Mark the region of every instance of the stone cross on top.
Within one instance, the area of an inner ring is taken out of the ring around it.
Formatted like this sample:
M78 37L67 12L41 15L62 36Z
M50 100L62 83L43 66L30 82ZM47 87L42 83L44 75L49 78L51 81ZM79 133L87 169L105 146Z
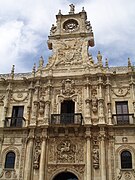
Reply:
M68 5L70 6L70 10L69 14L74 14L75 9L75 5L74 4L70 4L72 5Z

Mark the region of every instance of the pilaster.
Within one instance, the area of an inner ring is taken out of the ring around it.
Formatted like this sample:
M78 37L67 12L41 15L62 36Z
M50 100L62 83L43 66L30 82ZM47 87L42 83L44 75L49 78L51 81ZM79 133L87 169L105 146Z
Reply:
M31 178L32 163L33 156L33 152L34 138L34 129L30 129L29 135L27 140L26 155L25 163L24 174L24 180L30 180Z
M42 132L42 138L41 153L40 161L39 176L39 180L45 180L45 169L46 157L45 159L46 155L46 145L47 141L46 143L47 137L47 129L44 129Z
M106 164L106 155L105 140L106 136L105 132L104 127L100 127L99 139L100 141L100 168L101 166L100 170L101 176L101 180L106 180L106 167L107 169Z
M86 180L90 180L92 178L92 174L91 167L92 167L91 160L91 134L90 127L87 127L86 130Z

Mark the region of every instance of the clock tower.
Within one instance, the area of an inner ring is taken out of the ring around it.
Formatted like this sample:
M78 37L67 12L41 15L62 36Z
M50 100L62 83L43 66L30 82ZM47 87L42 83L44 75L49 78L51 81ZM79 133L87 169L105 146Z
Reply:
M93 47L94 45L94 38L90 21L87 20L87 16L86 11L82 7L82 11L78 13L75 13L75 7L72 3L70 6L70 10L68 14L64 15L61 13L61 9L56 17L57 21L56 22L56 27L53 23L52 25L48 42L48 46L53 52L52 56L49 58L49 62L47 66L51 66L51 67L56 69L69 67L70 65L70 68L75 68L83 65L87 65L89 62L88 48L89 46Z

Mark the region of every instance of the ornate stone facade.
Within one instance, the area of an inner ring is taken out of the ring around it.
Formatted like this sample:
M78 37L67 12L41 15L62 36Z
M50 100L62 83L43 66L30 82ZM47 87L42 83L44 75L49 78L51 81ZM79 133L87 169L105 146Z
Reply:
M135 143L134 139L135 131L135 71L131 64L130 59L128 59L127 67L109 67L107 59L104 67L102 56L98 51L97 61L93 59L92 55L88 53L88 48L94 46L94 37L90 21L87 20L87 15L83 7L80 13L75 13L75 6L71 3L69 14L63 15L61 11L56 15L56 25L52 25L48 39L48 48L53 51L52 55L48 59L48 63L45 67L43 57L39 58L39 65L37 70L35 64L31 73L16 74L13 67L10 74L6 74L0 75L0 166L0 179L5 180L9 179L14 180L57 180L57 175L62 174L70 173L75 175L76 179L81 180L135 180ZM11 164L8 162L9 154L15 157ZM125 153L124 158L127 157L126 164L122 154Z

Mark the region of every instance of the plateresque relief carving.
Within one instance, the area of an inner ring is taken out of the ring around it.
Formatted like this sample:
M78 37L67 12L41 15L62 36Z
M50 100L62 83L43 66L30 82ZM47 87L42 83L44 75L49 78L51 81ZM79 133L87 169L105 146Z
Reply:
M73 144L72 144L70 140L65 140L67 141L62 141L59 145L58 143L57 150L57 162L63 163L64 162L71 163L75 162L75 156L76 146Z
M92 109L93 113L96 113L98 109L98 100L96 96L97 94L97 90L95 89L93 89L91 93L92 95Z
M57 54L55 66L60 65L58 64L64 65L79 64L81 63L81 58L82 58L81 54L82 50L82 44L83 42L78 39L69 39L71 40L59 41L57 43L57 47L56 45L57 53ZM54 57L55 59L55 56Z
M78 163L76 164L83 163L84 161L84 147L81 145L84 144L84 139L79 139L81 140L75 139L70 140L68 139L58 139L52 138L54 139L50 139L49 144L49 154L48 159L49 163Z
M118 97L123 97L129 94L130 94L130 88L126 87L128 88L121 87L120 88L116 88L112 89L113 93Z
M35 146L34 157L33 166L36 170L37 168L38 170L40 161L41 147L41 141L40 137L36 137L35 142Z
M63 80L62 83L62 93L67 96L69 96L75 93L74 86L74 81L69 79L65 80Z

